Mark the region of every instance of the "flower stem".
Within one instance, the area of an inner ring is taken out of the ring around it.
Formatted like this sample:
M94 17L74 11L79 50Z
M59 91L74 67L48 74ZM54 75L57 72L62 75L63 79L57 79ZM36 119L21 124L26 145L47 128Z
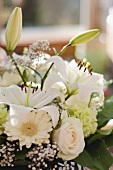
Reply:
M71 44L70 44L68 44L64 46L58 54L59 57L70 45L71 47Z
M12 53L13 52L9 52L9 55L12 60L12 61L14 64L20 76L24 83L26 83L21 73L19 68L18 68L17 64L14 59Z
M37 71L31 67L30 66L26 66L35 72L40 78L42 78L41 74Z
M52 63L45 74L41 81L41 91L43 88L43 86L46 78L49 72L54 64L55 63Z
M41 81L41 91L43 88L43 86L46 78L48 74L52 67L53 67L54 63L52 63L45 74ZM59 56L72 44L69 44L65 45L57 55L58 56Z

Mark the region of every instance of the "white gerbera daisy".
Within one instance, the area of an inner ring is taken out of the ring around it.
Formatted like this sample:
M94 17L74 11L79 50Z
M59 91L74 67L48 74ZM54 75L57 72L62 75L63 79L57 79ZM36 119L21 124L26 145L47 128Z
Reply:
M49 143L49 132L53 131L52 130L52 125L51 116L45 111L41 110L37 110L29 111L29 112L23 108L18 107L17 106L15 111L15 108L11 107L11 109L10 113L7 118L7 121L5 125L5 133L7 134L8 138L8 140L19 140L20 149L22 149L22 146L26 145L27 148L30 148L33 143L35 144L48 143ZM21 112L21 109L23 109L23 112Z

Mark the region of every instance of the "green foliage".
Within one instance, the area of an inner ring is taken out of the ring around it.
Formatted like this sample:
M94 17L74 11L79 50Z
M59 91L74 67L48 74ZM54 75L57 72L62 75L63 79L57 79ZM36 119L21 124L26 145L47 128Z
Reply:
M98 129L95 134L91 135L90 137L86 139L86 145L85 149L75 160L75 162L81 165L81 166L89 168L95 170L108 170L113 163L113 157L109 150L107 149L112 146L113 146L113 129L104 130L100 130L100 128L104 126L109 120L113 118L113 97L109 97L111 98L106 99L104 107L99 113L98 118L97 116L98 122Z
M100 128L104 126L109 120L113 118L113 97L110 97L112 98L108 98L105 102L104 107L102 110L103 111L100 111L97 117L98 121L98 128Z
M105 138L105 140L107 147L109 147L113 146L113 134L111 134Z
M93 160L93 164L94 162L93 166L98 170L108 170L109 168L113 163L113 158L111 154L108 150L106 144L103 142L101 142L99 148L98 146L97 152L99 156L98 157L94 157Z
M7 137L5 136L7 135L0 135L0 145L1 145L5 142Z
M98 140L100 139L96 140L87 146L86 149L90 156L90 158L91 156L90 161L92 158L91 165L94 167L90 169L97 170L108 170L109 168L113 163L113 157L110 152L109 153L108 147L105 142L104 140ZM86 167L90 168L90 167L87 163ZM83 163L84 162L81 162L81 166ZM80 159L82 160L85 158ZM84 161L86 161L85 159Z
M87 167L92 169L93 167L93 163L92 158L89 153L85 150L76 158L75 157L75 162L84 167Z
M23 77L26 82L27 80L27 73L25 69L23 72Z
M15 158L18 160L25 160L26 154L27 154L29 150L27 148L23 147L22 150L23 151L16 152Z

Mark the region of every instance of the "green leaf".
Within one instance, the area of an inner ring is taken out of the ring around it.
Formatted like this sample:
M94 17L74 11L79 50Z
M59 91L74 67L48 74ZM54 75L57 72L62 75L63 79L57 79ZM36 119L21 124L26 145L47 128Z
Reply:
M97 130L97 132L103 135L107 135L111 134L112 130L113 129L110 129L106 130Z
M107 147L109 147L113 146L113 134L110 135L105 138L105 140Z
M78 156L78 157L74 159L75 162L84 167L87 167L91 169L93 168L93 164L92 159L89 153L85 150Z
M5 143L5 142L7 138L7 136L5 135L0 135L0 145L4 143Z
M23 77L25 81L27 78L27 74L25 69L23 72Z
M92 29L87 31L86 31L79 34L70 40L69 43L72 47L73 46L80 44L85 43L89 41L98 35L100 32L98 29Z
M93 158L93 163L94 167L98 169L99 170L108 170L113 163L113 158L110 152L108 151L107 147L104 142L101 142L101 143L98 149L97 150L97 151L99 155L99 157L95 158L97 157Z
M22 151L16 152L15 158L18 160L25 160L26 154L29 150L30 149L24 148L23 147Z
M26 155L23 151L19 151L18 153L17 151L15 158L16 156L16 159L24 160L26 156Z
M94 164L94 170L103 170L103 166L100 161L96 158L94 156L93 160Z
M93 142L89 144L88 143L86 148L88 152L91 156L92 157L99 157L99 155L97 151L102 141L99 139L98 139Z
M106 101L105 100L105 104L103 110L100 112L99 113L97 117L98 123L98 128L100 128L107 124L108 121L113 118L113 99L112 98L110 99Z
M102 134L96 133L92 136L91 137L90 139L89 137L88 144L90 144L96 140L99 139L103 138L105 136Z

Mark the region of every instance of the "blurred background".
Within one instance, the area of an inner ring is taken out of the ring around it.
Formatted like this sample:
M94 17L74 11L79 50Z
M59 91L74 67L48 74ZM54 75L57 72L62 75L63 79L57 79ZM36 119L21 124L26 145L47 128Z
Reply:
M20 54L23 52L23 47L28 46L35 41L47 39L51 45L51 51L49 52L52 56L54 54L52 48L55 47L57 51L60 51L63 46L68 43L71 38L79 33L88 29L96 28L100 29L100 35L93 40L86 44L83 44L76 47L71 47L61 56L66 59L70 60L76 56L79 59L86 57L93 67L93 71L104 74L106 79L113 78L113 0L61 0L9 0L0 0L0 46L5 49L4 33L5 27L9 17L11 13L15 6L21 6L23 13L23 31L21 39L19 44L15 51Z

